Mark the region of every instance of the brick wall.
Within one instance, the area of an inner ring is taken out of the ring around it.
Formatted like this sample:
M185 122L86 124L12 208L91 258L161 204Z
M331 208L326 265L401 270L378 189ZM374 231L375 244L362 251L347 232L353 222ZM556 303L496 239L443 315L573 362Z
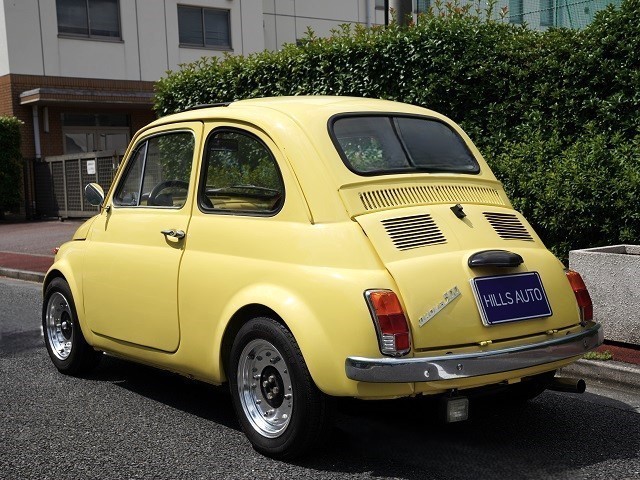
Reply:
M24 208L21 212L28 217L34 214L35 185L33 163L36 154L33 127L33 113L31 105L20 105L20 93L39 88L60 88L81 91L123 93L121 100L128 94L134 92L153 92L153 82L132 81L24 75L11 74L0 77L0 115L15 116L25 123L21 129L21 149L23 157L26 161L24 185ZM44 132L44 107L38 106L41 153L43 157L63 154L62 113L124 113L129 115L130 121L131 136L139 129L156 118L149 105L145 105L138 102L130 106L124 104L80 103L73 96L69 96L69 104L52 104L47 106L48 114L49 132Z
M20 94L25 91L41 88L61 88L92 91L128 92L153 92L153 82L57 77L34 76L30 75L11 75L0 77L0 114L7 115L14 115L24 122L22 129L22 153L25 158L35 158L35 150L31 105L20 105ZM42 108L39 109L40 121L40 132L42 156L59 155L63 153L62 147L61 114L65 112L92 112L127 113L131 116L132 134L138 129L153 120L155 116L149 107L138 104L131 107L121 104L115 105L72 104L68 105L52 105L48 107L49 112L49 132L45 134Z

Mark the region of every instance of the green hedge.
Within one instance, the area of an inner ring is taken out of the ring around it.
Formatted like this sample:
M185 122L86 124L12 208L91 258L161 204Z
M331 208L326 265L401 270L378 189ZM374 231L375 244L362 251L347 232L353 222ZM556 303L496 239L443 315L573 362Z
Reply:
M165 77L156 84L156 112L162 116L192 105L266 96L312 94L328 94L386 98L421 105L438 111L458 121L481 149L514 200L554 252L565 259L569 249L628 241L638 243L640 221L628 202L638 190L637 179L640 174L640 159L637 146L640 118L640 0L625 0L619 9L607 8L584 30L551 29L545 33L495 20L485 20L455 7L422 16L416 26L365 29L345 26L329 38L315 38L311 31L301 45L289 45L277 52L265 52L245 57L205 58Z
M567 147L557 133L548 137L539 132L530 133L518 141L505 143L499 151L491 152L492 166L495 173L501 179L515 207L534 223L537 231L559 256L565 258L570 249L606 244L630 243L639 244L640 211L636 207L640 198L640 135L628 141L620 134L612 135L594 129L587 132Z
M18 206L21 198L21 187L22 171L20 147L20 127L23 123L15 117L0 117L0 219L6 210L14 208Z

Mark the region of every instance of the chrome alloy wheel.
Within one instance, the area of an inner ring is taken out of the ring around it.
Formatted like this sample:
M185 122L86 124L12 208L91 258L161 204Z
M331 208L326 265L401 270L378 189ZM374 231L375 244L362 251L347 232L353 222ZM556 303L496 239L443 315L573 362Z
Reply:
M292 386L288 367L279 351L268 341L261 339L256 339L249 342L244 348L240 356L237 371L237 381L239 397L244 413L254 430L264 437L271 438L276 438L283 434L289 424L294 405Z
M47 305L46 316L46 331L47 339L53 353L58 359L63 361L67 359L71 352L73 345L73 335L74 321L71 309L69 303L63 294L59 292L54 292L49 298Z

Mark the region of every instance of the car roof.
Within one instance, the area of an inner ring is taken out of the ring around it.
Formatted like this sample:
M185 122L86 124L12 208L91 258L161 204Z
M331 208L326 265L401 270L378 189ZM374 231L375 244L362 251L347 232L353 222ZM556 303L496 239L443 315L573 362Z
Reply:
M320 117L327 119L334 115L342 113L371 112L389 112L424 115L445 119L442 115L427 109L403 103L386 100L357 97L339 96L318 96L296 96L268 97L242 100L210 106L196 106L183 112L163 117L150 124L149 128L170 123L188 121L198 121L223 117L232 118L236 116L243 117L250 111L257 113L264 110L276 111L302 122L308 119L316 120Z

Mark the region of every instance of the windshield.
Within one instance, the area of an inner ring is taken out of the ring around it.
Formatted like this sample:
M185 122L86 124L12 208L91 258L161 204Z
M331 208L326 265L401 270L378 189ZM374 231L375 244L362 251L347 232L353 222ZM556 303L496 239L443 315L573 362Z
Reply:
M354 172L360 174L369 174L411 172L419 171L434 172L479 173L479 165L460 136L446 124L438 120L422 117L387 116L380 115L369 116L340 117L334 120L330 127L332 132L334 141L345 164Z

